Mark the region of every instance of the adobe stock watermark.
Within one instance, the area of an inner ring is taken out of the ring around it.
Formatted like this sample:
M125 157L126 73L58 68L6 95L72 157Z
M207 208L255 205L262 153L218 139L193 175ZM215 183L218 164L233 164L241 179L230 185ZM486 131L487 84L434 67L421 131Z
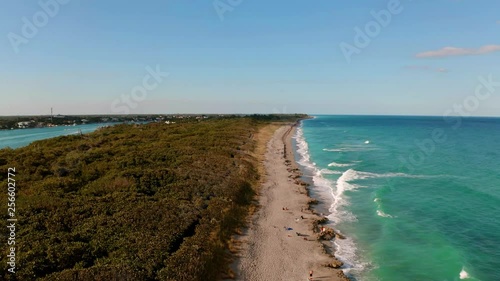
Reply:
M38 3L41 9L34 13L30 19L26 17L21 17L22 25L21 30L19 34L13 32L9 32L7 36L12 47L15 53L18 54L20 51L20 46L28 44L30 40L34 38L38 33L40 29L46 26L49 22L50 18L57 16L61 9L61 6L68 4L71 0L40 0Z
M386 8L379 11L372 10L370 13L373 19L365 24L363 28L356 26L354 29L355 34L353 40L353 44L350 44L344 41L339 44L340 49L345 58L348 63L351 63L353 55L361 53L363 49L367 48L371 44L372 40L380 34L383 28L386 28L392 22L393 16L398 15L403 12L404 8L402 5L400 0L390 0L388 3Z
M132 88L129 94L123 94L112 102L111 107L112 112L115 113L129 114L131 110L137 108L139 103L143 102L147 97L149 92L153 91L158 88L161 83L163 83L164 79L170 75L168 72L162 72L159 65L156 65L156 69L151 68L150 66L146 66L145 69L147 73L142 80L142 84L136 86Z
M463 118L472 116L472 113L478 110L482 102L484 102L500 89L500 81L494 81L492 74L489 74L487 78L481 76L478 78L479 82L476 87L474 93L466 97L461 103L455 104L449 109L444 112L443 118L446 123L450 125L451 129L456 130L461 127ZM411 172L413 172L417 166L423 165L427 158L431 156L439 145L445 143L448 137L444 129L438 128L434 128L429 137L422 140L415 140L416 151L411 152L407 157L398 156L399 162Z
M225 17L224 14L228 12L232 12L237 6L241 5L244 0L214 0L213 5L214 8L220 20L220 21L224 21Z

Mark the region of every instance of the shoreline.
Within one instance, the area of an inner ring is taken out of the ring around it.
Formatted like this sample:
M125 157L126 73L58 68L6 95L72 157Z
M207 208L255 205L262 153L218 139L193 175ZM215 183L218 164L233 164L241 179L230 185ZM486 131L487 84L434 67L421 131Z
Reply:
M236 260L231 266L236 275L236 280L258 281L263 280L307 280L310 270L314 271L313 280L345 281L349 280L339 268L343 264L331 254L333 250L328 244L334 238L343 238L340 234L329 228L321 226L328 220L318 215L312 207L317 201L309 196L308 184L301 180L302 174L295 160L292 139L299 123L281 126L274 131L272 137L267 143L263 164L265 171L264 180L258 192L259 207L250 219L248 226L244 231L242 235L236 238L240 245Z

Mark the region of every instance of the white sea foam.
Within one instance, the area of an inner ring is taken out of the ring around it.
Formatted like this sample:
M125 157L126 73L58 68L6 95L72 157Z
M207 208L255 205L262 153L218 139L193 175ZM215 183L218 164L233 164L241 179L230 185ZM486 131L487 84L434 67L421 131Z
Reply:
M386 212L380 211L382 210L377 210L377 215L381 217L389 218L393 218L393 216L385 213Z
M345 176L344 180L351 181L360 179L379 178L392 178L396 177L413 178L431 178L444 177L448 177L448 175L415 175L403 173L383 173L381 174L368 172L358 171L351 169L350 169L345 172Z
M313 177L312 176L315 187L319 187L320 188L324 191L330 191L332 186L332 182L322 176L322 172L318 170L316 174Z
M343 222L353 222L357 220L356 216L344 208L349 202L343 193L347 190L352 190L363 187L363 186L350 182L357 179L366 178L375 175L370 173L359 172L353 169L348 169L337 179L335 192L333 192L334 200L330 209L331 214L327 217L336 224ZM373 266L370 263L364 262L360 255L353 238L347 237L348 238L343 240L339 239L334 240L334 244L336 248L335 256L345 264L344 271L348 273L362 272ZM374 200L377 201L378 197Z
M347 169L338 179L336 183L336 188L334 194L334 200L329 211L332 211L331 218L334 222L356 221L356 217L352 214L344 210L343 207L349 205L349 201L345 197L344 193L349 190L353 190L364 187L364 186L358 183L352 183L352 181L374 178L383 178L402 177L415 178L428 177L423 175L411 175L403 173L388 173L380 174L367 172L357 171L353 169ZM377 215L384 217L394 217L382 211L378 202L381 199L377 198L373 200L378 203Z
M462 268L461 272L459 274L460 279L467 279L469 278L469 274L466 272L464 268Z
M303 136L303 132L301 128L298 128L296 133L295 140L296 138L297 151L300 156L301 156L298 162L301 165L311 169L314 169L314 165L310 161L310 157L308 147L308 145Z
M303 133L302 128L298 128L297 132L295 137L297 146L297 151L301 158L297 162L302 166L306 167L313 176L312 179L315 186L322 191L330 194L332 189L333 183L327 179L323 177L323 174L339 174L342 172L333 171L328 169L324 169L320 170L317 166L316 163L311 161L307 142L305 140Z
M335 162L331 162L331 163L327 165L330 167L347 167L355 165L351 163L346 163L344 164Z
M343 193L347 190L352 190L364 187L351 181L371 178L392 177L414 177L411 175L400 173L390 173L380 174L358 171L351 168L343 172L327 169L320 169L311 159L308 145L304 137L302 128L298 128L295 136L299 158L298 163L307 169L312 175L312 180L317 191L327 193L331 196L333 201L329 210L330 214L326 217L335 224L342 222L353 222L357 220L356 216L343 207L350 203ZM360 272L373 265L362 261L353 238L347 237L347 239L335 239L334 244L336 248L336 257L340 259L344 264L343 269L346 273L351 271ZM340 152L373 150L378 149L364 144L359 146L353 145L335 149L322 149L325 151L336 151ZM329 167L342 168L352 167L357 163L362 162L358 160L351 163L343 163L333 162L328 165ZM336 174L341 175L335 183L323 176L327 174ZM385 213L381 210L377 213L384 217L391 218L392 216Z
M362 186L350 183L350 181L355 180L358 176L356 171L352 169L348 169L337 179L335 191L333 193L333 202L329 210L332 214L328 218L335 223L344 222L353 222L357 220L356 216L350 212L344 209L345 206L349 205L349 201L345 198L344 193L347 190L353 190Z
M327 193L329 196L333 196L333 201L337 200L333 191L334 183L322 176L325 174L339 174L344 175L344 172L327 169L319 169L314 162L311 161L307 142L305 140L303 133L302 128L298 128L295 136L297 147L297 151L300 156L298 163L307 169L313 175L312 178L314 184L314 188L318 191ZM360 263L356 255L357 250L353 240L349 237L346 239L335 239L334 241L336 249L336 256L344 262L344 271L349 271L353 269L358 270L363 270L364 264ZM346 211L339 209L337 213L331 213L328 217L330 220L335 221L333 218L341 217L353 220L357 219L353 215Z
M359 183L352 183L356 180L360 180L378 178L393 178L397 177L410 178L417 178L428 179L446 177L451 177L448 175L414 175L403 173L384 173L380 174L368 172L358 171L351 169L347 169L338 179L336 183L336 189L334 193L334 200L330 208L331 214L329 218L336 223L343 222L350 222L358 220L353 214L343 209L343 207L349 205L349 201L344 195L345 191L349 190L353 190L364 187L366 187ZM378 216L388 218L395 218L395 216L385 213L382 209L380 203L380 198L375 198L373 202L376 202L378 207L376 212Z
M349 183L349 182L358 178L358 172L352 169L347 169L349 170L345 171L337 181L337 193L342 195L345 190L350 190L354 189L359 186L352 184Z
M377 216L385 218L394 218L397 216L390 215L383 211L382 210L382 204L380 198L376 198L372 200L377 204Z
M335 257L344 263L343 269L345 273L354 273L351 271L360 272L365 271L367 267L371 267L372 265L366 262L362 262L359 258L358 251L356 245L354 241L351 237L346 237L346 239L334 239L333 241L335 248Z
M332 170L328 169L322 169L321 172L321 174L327 174L340 175L344 173L341 171Z
M376 203L377 207L377 211L376 211L378 216L388 218L394 218L395 216L385 213L382 209L381 203L381 199L379 198L375 198L373 201Z

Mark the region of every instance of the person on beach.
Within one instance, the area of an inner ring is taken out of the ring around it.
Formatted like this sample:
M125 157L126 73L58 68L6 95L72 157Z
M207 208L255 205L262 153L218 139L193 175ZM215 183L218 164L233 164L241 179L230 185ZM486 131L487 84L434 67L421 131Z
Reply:
M309 273L309 280L312 281L313 279L313 270L310 270Z

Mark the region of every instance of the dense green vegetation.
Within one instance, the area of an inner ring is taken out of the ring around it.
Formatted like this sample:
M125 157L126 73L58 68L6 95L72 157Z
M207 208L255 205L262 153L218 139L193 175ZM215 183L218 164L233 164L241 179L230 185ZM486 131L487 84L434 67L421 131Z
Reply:
M231 118L186 122L176 124L120 125L100 130L89 135L62 137L36 142L25 148L0 150L0 182L7 183L7 168L16 166L17 202L16 210L18 219L16 276L7 272L6 250L1 253L0 280L145 280L215 280L227 263L227 241L236 228L240 227L254 196L253 186L258 178L255 159L251 155L256 143L252 137L259 127L276 117L259 116ZM2 220L6 222L6 192L1 192ZM296 120L298 116L282 116L276 119ZM3 226L3 238L9 233Z

